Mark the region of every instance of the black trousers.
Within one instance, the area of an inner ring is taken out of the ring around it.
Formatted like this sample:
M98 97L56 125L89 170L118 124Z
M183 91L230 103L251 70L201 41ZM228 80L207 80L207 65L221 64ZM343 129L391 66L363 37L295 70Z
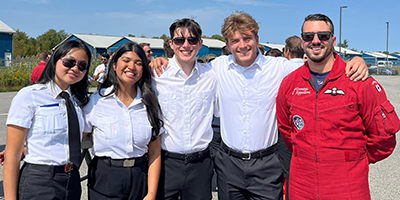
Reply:
M229 155L224 150L220 149L215 158L216 169L218 176L218 196L219 200L278 200L282 199L282 179L283 177L281 164L275 152L261 158L252 158L249 160L245 160Z
M147 193L147 179L148 165L147 161L143 161L139 163L135 163L135 166L131 167L120 167L112 166L111 164L99 159L97 156L92 161L89 166L88 181L89 199L94 200L142 200Z
M30 164L24 163L21 169L19 182L18 195L18 199L22 200L79 200L81 195L80 175L78 170L74 170L68 173L55 171L50 165L48 168Z
M212 160L209 154L198 160L193 162L186 162L182 160L166 157L164 153L162 153L162 166L159 183L157 195L158 200L205 200L212 200L211 184L211 180L213 172L213 165Z
M279 160L280 160L283 172L286 179L286 200L289 200L289 185L290 169L290 165L292 154L283 140L280 134L278 134L277 152Z

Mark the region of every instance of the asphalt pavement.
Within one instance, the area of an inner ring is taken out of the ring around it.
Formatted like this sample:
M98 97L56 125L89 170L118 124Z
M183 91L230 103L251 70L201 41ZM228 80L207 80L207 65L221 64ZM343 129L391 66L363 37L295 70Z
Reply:
M389 158L388 158L375 164L370 164L369 180L372 199L377 200L389 200L400 199L400 151L398 146ZM381 76L377 75L373 76L384 88L389 99L395 107L398 114L400 113L400 76ZM0 94L0 151L4 150L6 141L6 121L7 115L12 99L16 94L18 92L5 92ZM3 171L1 166L0 168L0 200L4 199L3 182ZM81 200L87 200L87 192L86 181L82 181L82 196ZM86 175L87 169L86 163L83 163L80 171L82 176ZM213 200L217 200L215 192L213 195ZM397 142L400 140L398 135Z

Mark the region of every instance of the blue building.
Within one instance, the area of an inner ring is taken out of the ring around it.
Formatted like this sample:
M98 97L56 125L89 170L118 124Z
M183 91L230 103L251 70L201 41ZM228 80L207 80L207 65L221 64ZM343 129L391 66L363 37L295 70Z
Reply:
M165 56L165 52L163 47L164 41L163 39L149 38L129 37L124 37L119 40L108 47L108 51L111 52L112 52L116 51L119 47L127 42L131 42L129 41L135 42L139 44L142 43L146 43L150 44L150 47L153 53L152 56L155 57L160 57Z
M222 53L222 46L223 48L226 44L225 43L221 41L216 39L212 39L202 38L203 42L203 45L199 51L199 52L197 56L200 57L205 56L203 55L213 54L217 56L220 56Z
M104 53L109 53L108 49L110 45L111 45L120 40L123 37L117 36L109 36L101 35L81 34L72 34L69 36L63 41L55 47L53 48L55 48L59 45L65 41L70 40L78 40L86 44L90 50L95 59L100 56Z
M0 66L9 66L13 57L13 36L16 31L15 31L3 22L0 19Z
M378 62L381 61L385 61L388 59L393 65L394 66L398 66L400 65L399 58L395 56L393 56L378 52L364 52L364 53L362 56L362 57L365 61L365 62L371 66L378 66Z
M122 45L127 42L132 41L138 43L149 43L151 48L153 52L153 57L159 57L166 56L163 45L165 44L163 39L150 38L132 37L108 36L102 35L80 34L72 34L63 41L60 44L68 40L78 40L86 44L89 48L93 56L96 58L105 52L110 54L118 49ZM225 46L225 43L219 40L215 39L207 39L203 38L203 45L199 51L198 56L199 57L210 54L214 54L219 57L222 53L222 47ZM57 45L55 49L59 44Z

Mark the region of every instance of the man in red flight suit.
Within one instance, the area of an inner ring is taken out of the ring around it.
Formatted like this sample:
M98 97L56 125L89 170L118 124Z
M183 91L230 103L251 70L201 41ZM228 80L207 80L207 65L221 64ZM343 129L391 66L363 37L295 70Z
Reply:
M393 151L396 143L395 134L400 128L400 121L380 84L371 77L363 82L354 82L347 78L343 72L346 64L334 50L336 40L333 23L327 16L320 14L308 15L302 27L302 44L308 59L306 63L283 80L277 98L277 113L279 130L285 142L293 153L290 178L290 199L302 200L321 199L327 200L336 199L371 199L370 194L368 180L369 163L374 163L388 157Z
M44 69L47 63L50 58L49 53L47 52L43 52L39 54L39 56L40 62L38 66L33 69L31 77L31 83L34 84L39 80Z

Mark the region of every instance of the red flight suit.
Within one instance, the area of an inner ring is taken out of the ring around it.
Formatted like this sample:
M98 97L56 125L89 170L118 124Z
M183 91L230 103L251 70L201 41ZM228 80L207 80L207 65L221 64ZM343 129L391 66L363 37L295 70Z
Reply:
M285 142L293 153L291 164L290 181L290 199L301 200L321 199L325 200L352 199L359 200L371 199L368 181L369 163L374 163L388 157L393 151L396 144L395 134L400 128L400 122L392 104L387 99L385 92L380 84L371 77L364 81L352 82L345 74L346 63L335 53L336 59L332 69L318 92L314 89L314 82L307 63L286 77L281 84L277 99L277 114L279 130Z

